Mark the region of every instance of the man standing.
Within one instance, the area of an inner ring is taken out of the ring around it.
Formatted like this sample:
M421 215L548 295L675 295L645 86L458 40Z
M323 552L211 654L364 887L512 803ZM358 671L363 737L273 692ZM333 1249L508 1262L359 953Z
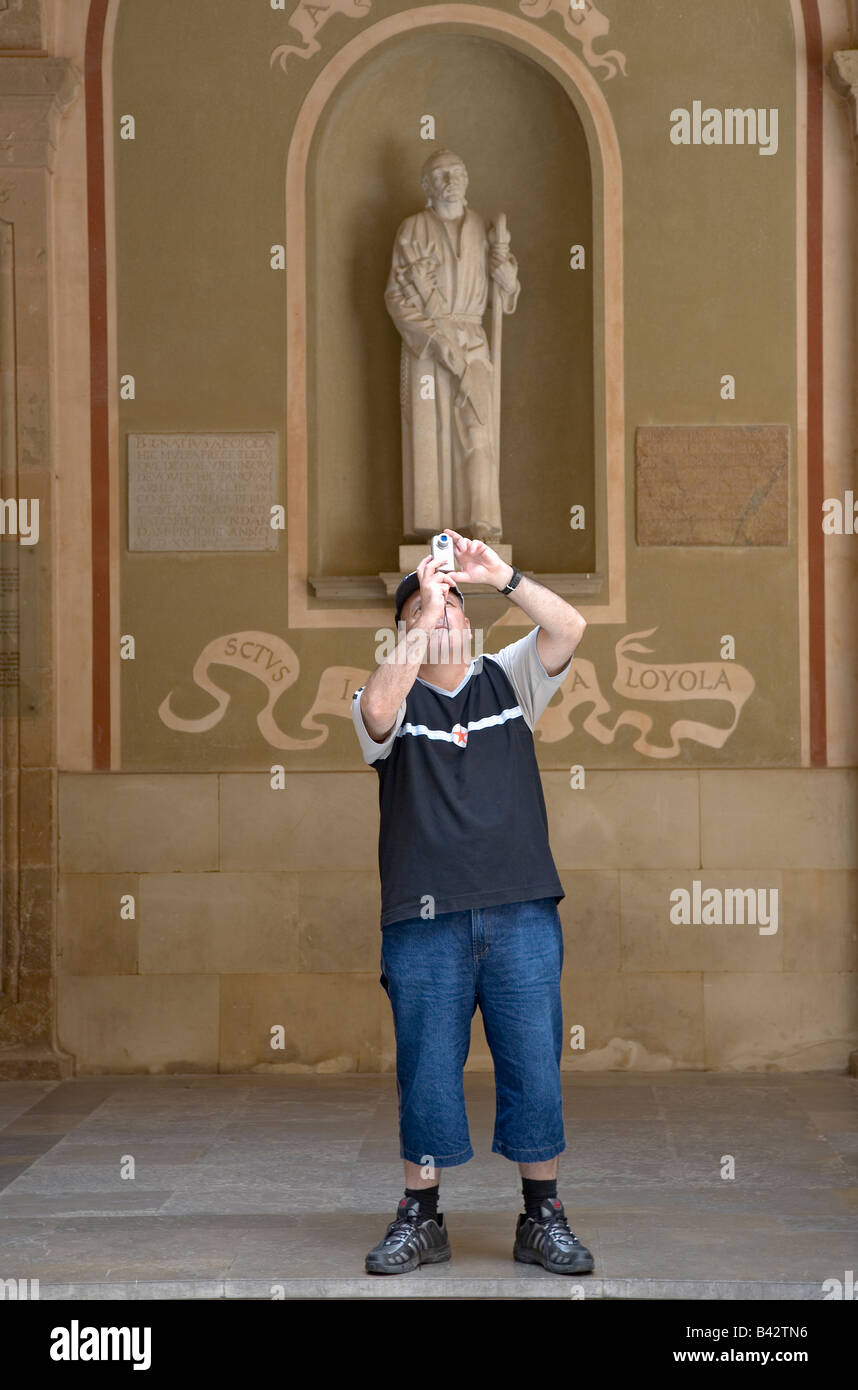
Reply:
M395 650L352 696L352 715L364 758L380 775L381 983L390 997L395 1023L401 1155L405 1162L405 1193L383 1240L366 1256L367 1272L396 1273L451 1258L443 1213L438 1213L438 1170L472 1158L462 1073L470 1045L470 1022L479 1003L494 1064L497 1106L492 1149L520 1165L525 1209L516 1228L513 1257L561 1273L591 1272L594 1258L569 1229L557 1192L557 1156L565 1149L560 1072L563 1036L560 990L564 940L556 904L565 896L550 851L545 807L531 730L565 677L586 624L580 612L500 559L490 547L449 529L460 570L444 573L430 555L399 584L395 617L405 628ZM468 661L470 629L458 583L492 583L537 624L528 635L493 654Z
M488 236L483 218L467 205L468 174L461 158L443 149L430 156L422 168L422 185L427 198L426 209L404 220L397 232L385 297L386 306L402 337L400 398L402 422L404 533L426 536L442 531L444 518L451 517L481 540L498 543L502 533L499 481L499 442L494 436L494 370L482 321L492 283L498 284L502 313L514 312L520 291L516 260L503 236Z

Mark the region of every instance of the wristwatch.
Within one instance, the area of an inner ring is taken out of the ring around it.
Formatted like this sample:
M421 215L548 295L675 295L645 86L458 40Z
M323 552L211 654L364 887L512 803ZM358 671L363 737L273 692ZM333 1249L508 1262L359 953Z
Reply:
M517 567L513 566L513 573L509 582L504 588L498 590L499 593L507 595L513 591L519 583L522 577L522 572Z

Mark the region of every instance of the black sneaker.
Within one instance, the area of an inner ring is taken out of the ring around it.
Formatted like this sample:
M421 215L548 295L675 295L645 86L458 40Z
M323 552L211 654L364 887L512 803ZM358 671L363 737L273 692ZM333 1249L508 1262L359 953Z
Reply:
M515 1260L523 1263L540 1264L551 1272L566 1274L591 1272L594 1267L594 1259L591 1252L582 1244L570 1229L565 1218L563 1205L557 1198L546 1198L541 1205L539 1221L522 1213L518 1216L513 1256Z
M398 1205L396 1218L389 1226L385 1236L366 1256L366 1272L380 1274L393 1274L412 1271L422 1264L444 1262L452 1257L443 1213L438 1213L437 1219L427 1218L421 1221L419 1203L416 1198L403 1196Z

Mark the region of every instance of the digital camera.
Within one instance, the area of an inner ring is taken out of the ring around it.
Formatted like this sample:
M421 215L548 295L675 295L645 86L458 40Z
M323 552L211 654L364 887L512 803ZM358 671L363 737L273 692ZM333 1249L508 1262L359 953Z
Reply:
M454 550L452 538L446 533L441 532L431 538L431 548L432 558L441 561L439 572L453 572L456 567L454 560Z

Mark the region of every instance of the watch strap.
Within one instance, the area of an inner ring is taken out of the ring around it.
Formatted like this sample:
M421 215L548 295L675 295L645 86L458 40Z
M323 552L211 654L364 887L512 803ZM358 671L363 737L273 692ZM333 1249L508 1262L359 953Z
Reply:
M498 590L499 593L507 595L513 591L519 583L522 577L522 571L513 565L513 573L509 582L504 588Z

